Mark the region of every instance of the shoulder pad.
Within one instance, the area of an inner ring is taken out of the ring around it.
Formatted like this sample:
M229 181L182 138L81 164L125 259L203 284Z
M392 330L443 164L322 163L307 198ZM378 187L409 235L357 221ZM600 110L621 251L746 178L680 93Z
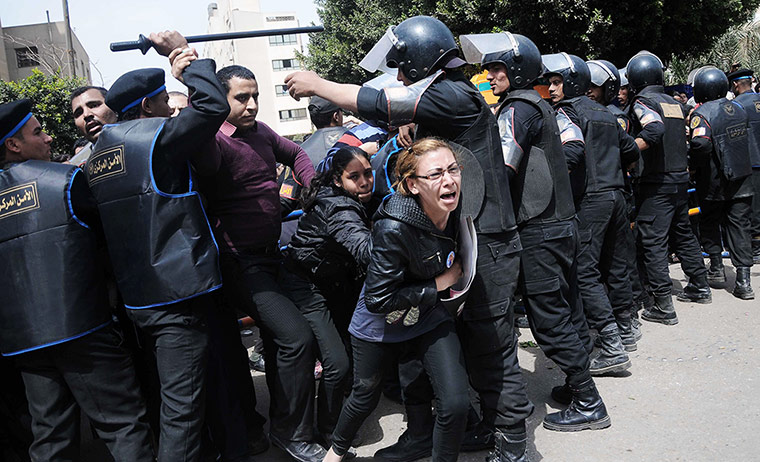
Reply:
M571 121L571 120L564 110L559 109L556 114L556 118L560 132L560 137L563 145L572 141L579 141L585 144L585 143L582 131L580 127Z
M409 86L384 88L384 90L388 106L389 125L397 127L412 122L421 96L438 78L444 74L442 70L438 70L435 74L421 80Z

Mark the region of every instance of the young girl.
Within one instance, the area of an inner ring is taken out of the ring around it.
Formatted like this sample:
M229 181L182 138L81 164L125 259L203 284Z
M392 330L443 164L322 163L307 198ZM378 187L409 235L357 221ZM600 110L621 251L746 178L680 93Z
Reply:
M318 429L328 444L342 407L343 398L350 380L350 361L344 341L348 345L348 325L357 300L370 255L370 222L364 206L372 197L373 185L372 169L366 153L357 147L343 147L334 154L329 169L314 178L302 198L304 213L285 253L284 286L289 288L290 297L310 324L318 343L323 370L318 402Z
M440 302L439 292L445 291L462 276L461 265L456 257L458 220L454 213L459 201L461 179L459 165L448 144L441 140L428 138L418 141L400 154L396 166L397 192L384 200L377 214L372 233L373 246L365 284L349 328L354 358L354 379L352 391L344 406L333 435L332 446L324 460L330 462L342 460L359 428L378 403L383 375L388 363L399 352L422 360L436 398L436 419L433 440L433 461L456 461L464 431L469 404L465 366L453 319Z

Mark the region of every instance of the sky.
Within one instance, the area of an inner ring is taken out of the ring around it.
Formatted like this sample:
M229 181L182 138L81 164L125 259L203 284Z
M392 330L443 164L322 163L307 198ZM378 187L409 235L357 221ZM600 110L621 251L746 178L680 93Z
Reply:
M171 77L168 60L151 49L144 57L139 50L114 53L108 48L111 42L136 40L141 33L147 36L151 32L175 29L187 36L207 33L207 6L213 0L69 0L69 11L72 28L89 55L93 84L108 87L122 74L133 69L148 67L161 67L167 72L167 89L172 90L184 90L184 86ZM36 0L10 1L2 0L0 4L0 17L3 27L47 22L46 10L50 11L50 21L63 21L62 0ZM289 0L285 9L280 7L283 3L276 0L260 0L261 10L267 12L295 11L301 26L321 23L312 0ZM203 44L199 43L194 46L202 54Z

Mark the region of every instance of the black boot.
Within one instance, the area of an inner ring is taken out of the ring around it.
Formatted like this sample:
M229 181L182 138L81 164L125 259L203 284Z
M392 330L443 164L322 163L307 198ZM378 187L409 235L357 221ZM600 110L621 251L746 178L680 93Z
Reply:
M723 264L722 257L721 255L710 255L710 264L707 271L707 282L712 285L722 284L726 282L725 268Z
M650 322L655 322L667 325L674 325L678 323L677 317L672 300L672 296L668 294L669 295L654 296L654 306L643 311L640 318Z
M373 456L381 460L396 462L409 462L427 457L431 457L433 443L432 439L434 420L429 403L420 405L406 405L406 409L408 425L406 430L395 444L379 450Z
M709 269L707 276L702 276L691 279L683 291L677 295L677 300L684 302L690 302L702 304L709 304L712 300L710 287L708 283L709 277ZM723 282L725 282L725 273L721 262L721 270L723 273Z
M591 360L590 368L590 372L592 376L621 372L627 369L631 366L630 360L623 346L617 324L611 323L603 328L599 334L602 346L598 355Z
M604 404L591 378L590 379L577 387L571 387L572 400L569 406L564 410L546 415L543 422L545 429L557 431L579 431L589 429L593 430L607 428L612 424Z
M750 267L736 267L736 280L733 292L734 296L743 300L749 300L754 299L754 293L751 287L750 278Z
M486 458L486 462L529 462L527 451L527 433L523 432L518 434L504 433L498 431L494 433L495 443L494 451L488 454Z
M637 342L640 338L641 335L639 330L633 327L633 318L617 318L616 320L622 344L626 352L632 352L637 350Z
M752 242L753 263L756 264L760 264L760 237L754 237L751 242Z

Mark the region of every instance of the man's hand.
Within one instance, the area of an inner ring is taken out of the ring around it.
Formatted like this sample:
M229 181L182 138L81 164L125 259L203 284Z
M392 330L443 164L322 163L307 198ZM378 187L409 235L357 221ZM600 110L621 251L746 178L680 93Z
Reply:
M289 93L297 102L302 97L308 97L316 94L316 87L324 80L319 75L312 71L300 71L287 75L284 81L288 88Z
M182 75L184 71L193 61L197 59L197 50L190 48L186 48L184 49L178 48L173 50L169 56L169 60L172 67L171 72L174 77L181 82L184 82Z
M397 139L399 144L404 148L408 148L412 145L414 141L413 132L415 128L415 123L411 123L406 125L400 126L398 129L398 134Z
M184 37L177 31L163 31L165 32L153 33L150 34L149 38L153 44L154 49L162 56L168 56L176 49L184 49L188 47L188 43Z

